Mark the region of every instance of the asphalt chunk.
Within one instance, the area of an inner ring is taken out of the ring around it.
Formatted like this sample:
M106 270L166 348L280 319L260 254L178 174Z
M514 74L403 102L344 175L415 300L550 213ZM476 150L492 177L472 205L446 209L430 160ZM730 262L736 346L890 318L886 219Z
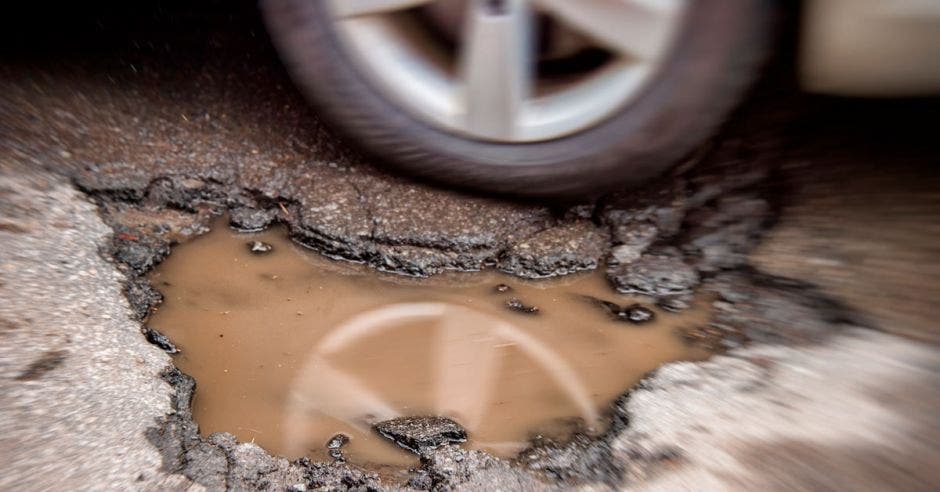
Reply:
M398 446L416 453L420 454L427 450L436 448L446 444L466 442L467 438L466 432L462 426L451 419L435 416L420 416L416 417L402 417L377 423L373 427L380 435L395 442Z
M698 273L684 261L680 253L673 248L665 248L657 252L651 252L645 253L637 260L628 264L612 265L608 270L608 275L618 291L622 293L648 296L658 300L675 297L685 297L691 294L700 281Z
M180 351L173 343L170 339L158 331L148 328L143 328L142 330L148 342L153 344L170 354L178 354Z

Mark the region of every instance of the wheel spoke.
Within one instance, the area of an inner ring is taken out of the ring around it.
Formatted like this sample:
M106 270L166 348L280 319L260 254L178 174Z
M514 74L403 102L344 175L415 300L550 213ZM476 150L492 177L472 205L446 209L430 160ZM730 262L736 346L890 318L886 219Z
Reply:
M498 383L497 379L500 366L496 345L499 341L490 332L490 319L480 316L473 324L467 323L467 316L456 313L443 319L438 329L438 339L436 352L436 379L435 383L436 403L435 410L442 415L456 415L464 426L471 431L476 430L481 423Z
M350 17L368 15L381 14L414 7L429 3L433 0L333 0L332 5L335 17Z
M684 0L534 0L537 4L561 22L565 23L614 51L641 60L655 60L668 45L671 35L675 30L671 24L677 21L683 9Z
M473 0L468 4L467 21L464 31L459 63L464 85L463 96L468 128L475 133L497 139L510 139L514 134L517 117L523 101L528 98L533 82L533 70L532 59L534 48L531 13L525 0Z

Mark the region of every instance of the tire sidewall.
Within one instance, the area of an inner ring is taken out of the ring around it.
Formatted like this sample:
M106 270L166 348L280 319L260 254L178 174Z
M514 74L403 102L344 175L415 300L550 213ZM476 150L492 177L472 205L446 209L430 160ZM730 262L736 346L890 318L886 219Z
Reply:
M325 2L308 0L263 0L261 5L274 42L294 79L315 104L356 143L361 144L372 154L407 172L456 185L526 194L575 194L587 191L604 191L621 183L634 184L650 179L667 169L710 135L732 108L751 79L762 54L769 8L762 0L725 0L718 6L706 1L695 1L666 63L641 94L611 117L597 125L574 134L549 141L526 143L495 143L458 136L423 122L385 96L349 57L332 25Z

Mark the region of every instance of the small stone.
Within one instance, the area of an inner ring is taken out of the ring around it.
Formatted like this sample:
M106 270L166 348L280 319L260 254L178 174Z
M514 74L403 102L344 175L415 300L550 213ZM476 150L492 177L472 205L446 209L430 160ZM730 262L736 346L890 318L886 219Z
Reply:
M143 332L147 341L157 346L170 354L175 354L181 351L172 343L168 337L157 331L149 328L143 328Z
M255 240L247 243L250 252L257 255L261 255L269 253L273 250L273 246L267 243L260 241Z
M339 449L346 445L350 441L349 437L344 434L340 433L335 435L328 441L327 446L328 449Z
M349 437L345 434L336 434L326 443L326 447L330 452L330 457L341 463L346 463L346 457L343 453L343 448L349 441Z
M467 436L466 432L459 424L452 420L444 417L430 416L418 417L402 417L377 423L373 428L382 436L395 442L399 446L421 455L427 449L433 449L445 444L466 442Z
M634 304L623 309L623 311L627 320L635 324L643 324L654 320L655 316L653 311L638 304Z
M535 306L528 306L518 299L514 298L506 302L506 306L511 310L525 314L535 314L539 312L539 308Z
M584 296L590 301L603 309L615 320L629 322L635 324L641 324L649 322L655 319L655 313L651 310L639 304L634 304L624 307L612 302L607 301L589 296Z
M500 283L502 284L500 284L496 285L494 289L496 292L501 293L507 292L511 290L511 288L509 285Z

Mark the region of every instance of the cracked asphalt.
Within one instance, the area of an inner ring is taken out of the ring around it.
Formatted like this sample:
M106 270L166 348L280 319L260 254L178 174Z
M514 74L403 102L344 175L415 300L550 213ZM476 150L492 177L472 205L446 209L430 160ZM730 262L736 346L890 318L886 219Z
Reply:
M938 484L940 382L936 299L940 294L938 146L926 124L939 109L935 101L864 103L816 98L793 91L785 74L771 74L723 131L673 172L646 187L573 202L523 202L445 190L387 173L329 131L290 85L249 5L206 2L186 9L168 2L140 12L78 12L73 22L33 17L9 37L0 71L0 377L0 488L182 489L391 488L479 489L620 488L934 490ZM614 429L601 439L534 447L512 462L447 445L427 456L404 484L337 463L289 462L222 434L201 439L189 414L192 381L172 369L171 359L143 337L141 321L160 300L141 277L177 243L204 232L211 217L225 211L242 230L284 223L295 240L333 258L365 262L379 269L415 276L492 267L534 279L604 267L614 288L651 297L666 309L684 309L695 290L713 296L714 320L686 336L723 352L706 362L669 364L613 405ZM46 41L17 34L32 27L54 29L58 21L65 33Z

